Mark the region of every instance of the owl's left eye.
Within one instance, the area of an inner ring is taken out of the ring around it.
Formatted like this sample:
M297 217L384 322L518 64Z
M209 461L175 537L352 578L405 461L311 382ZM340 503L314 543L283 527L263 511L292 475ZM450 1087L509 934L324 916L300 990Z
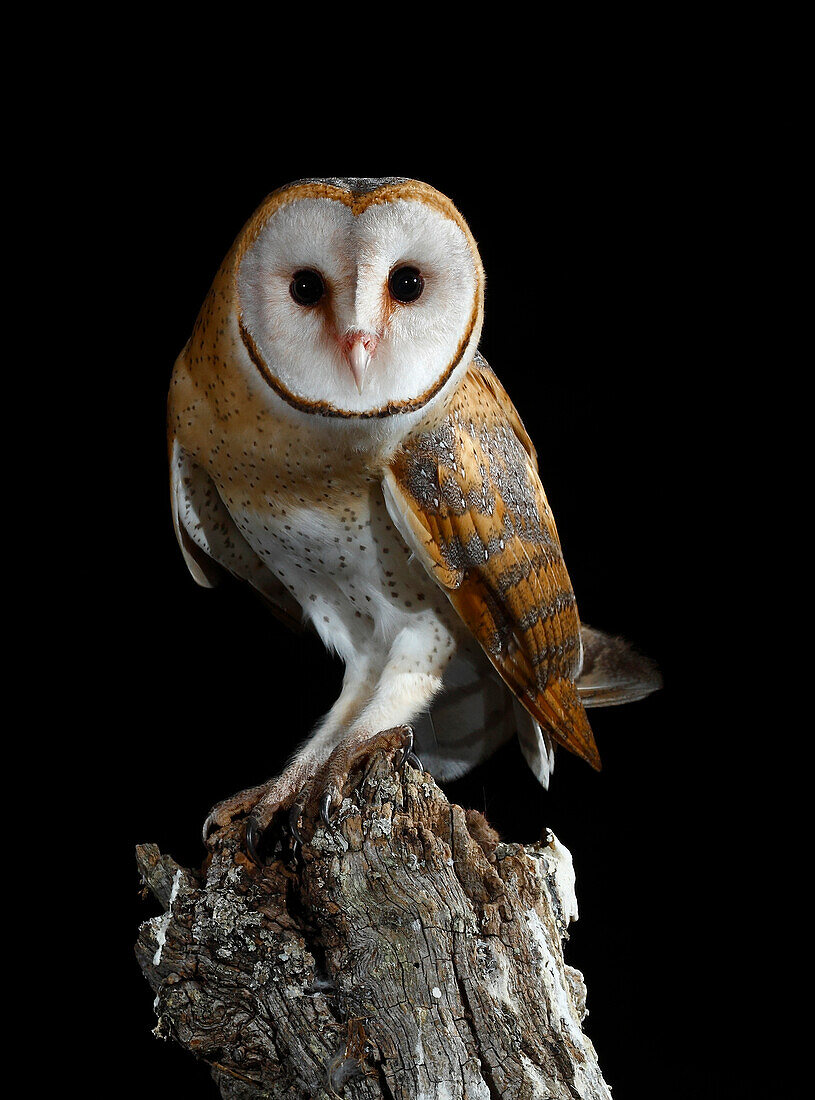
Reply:
M299 305L312 306L318 303L325 293L325 284L319 272L309 269L302 269L295 272L289 288L292 297Z
M416 267L409 265L404 265L393 270L390 275L388 283L389 291L392 297L399 302L406 304L416 301L420 296L424 288L424 279Z

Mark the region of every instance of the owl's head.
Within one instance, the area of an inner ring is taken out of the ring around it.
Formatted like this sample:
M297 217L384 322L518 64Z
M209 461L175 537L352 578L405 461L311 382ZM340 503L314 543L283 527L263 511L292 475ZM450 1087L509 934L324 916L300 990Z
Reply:
M420 409L440 392L459 366L470 361L479 340L483 311L483 269L472 234L451 201L428 185L413 180L391 178L302 180L275 191L256 211L236 241L229 264L241 343L266 383L290 405L305 412L340 418L382 417Z

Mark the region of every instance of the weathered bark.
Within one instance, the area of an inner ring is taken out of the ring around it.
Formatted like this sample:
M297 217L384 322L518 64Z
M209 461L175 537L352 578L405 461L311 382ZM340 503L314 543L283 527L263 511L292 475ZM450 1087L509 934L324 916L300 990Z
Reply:
M501 843L480 814L450 804L429 776L407 767L400 778L385 753L375 753L344 801L332 831L314 822L313 807L306 812L305 836L313 836L296 868L280 860L260 869L243 853L241 824L216 834L201 872L186 871L152 845L141 845L136 853L143 878L166 912L142 924L135 953L156 996L157 1034L170 1037L207 1062L225 1100L325 1100L338 1095L355 1100L496 1100L611 1100L590 1041L581 1030L586 993L581 974L563 963L562 941L575 914L571 857L551 834L536 846Z

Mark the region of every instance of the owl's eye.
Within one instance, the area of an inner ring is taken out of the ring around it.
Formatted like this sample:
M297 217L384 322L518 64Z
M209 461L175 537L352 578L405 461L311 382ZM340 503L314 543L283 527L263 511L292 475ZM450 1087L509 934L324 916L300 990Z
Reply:
M305 306L312 306L318 303L325 293L325 285L322 277L318 272L311 269L302 269L295 272L289 289L292 297L298 304Z
M390 275L388 285L391 296L396 300L405 304L414 302L420 297L424 288L424 280L416 267L406 265L394 269Z

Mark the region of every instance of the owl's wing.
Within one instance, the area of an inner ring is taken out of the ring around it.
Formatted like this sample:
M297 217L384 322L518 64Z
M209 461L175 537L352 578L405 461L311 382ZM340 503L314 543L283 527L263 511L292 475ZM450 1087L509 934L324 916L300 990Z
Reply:
M301 608L282 584L265 566L243 537L207 472L193 460L176 438L170 441L170 484L172 512L175 533L185 561L193 578L203 587L213 587L219 580L223 569L249 583L276 617L293 630L304 630Z
M580 624L553 517L539 478L535 451L511 401L486 363L478 358L457 389L443 422L404 443L384 474L383 491L392 520L423 566L445 593L494 666L526 710L554 740L599 769L599 754L575 683L581 668Z

